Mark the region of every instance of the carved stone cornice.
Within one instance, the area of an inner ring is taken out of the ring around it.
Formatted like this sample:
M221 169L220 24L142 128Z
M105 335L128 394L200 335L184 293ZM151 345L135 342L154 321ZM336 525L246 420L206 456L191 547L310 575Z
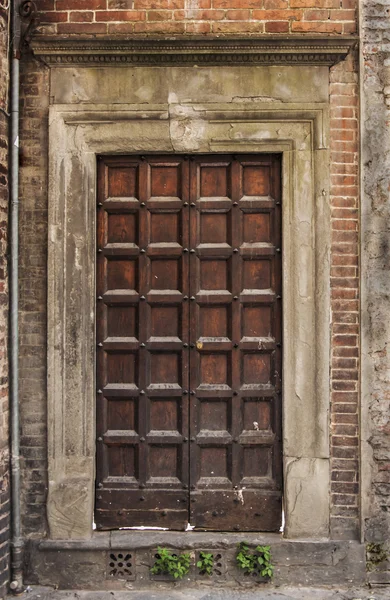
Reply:
M168 37L155 38L148 37L126 38L68 38L52 36L43 37L39 36L32 40L31 44L34 54L49 66L63 66L76 65L80 66L125 65L175 66L196 65L212 66L223 65L314 65L331 66L344 59L349 52L358 42L358 38L352 36L326 37L292 36L242 37Z

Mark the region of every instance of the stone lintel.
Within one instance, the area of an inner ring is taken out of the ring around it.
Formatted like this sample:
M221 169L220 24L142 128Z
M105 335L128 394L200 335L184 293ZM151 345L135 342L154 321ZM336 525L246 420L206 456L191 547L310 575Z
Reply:
M316 65L331 66L343 60L358 43L358 38L354 36L323 37L319 36L290 36L236 37L190 37L186 36L168 37L162 36L158 37L76 37L68 38L52 36L37 36L31 44L34 54L49 66L68 66L72 64L83 65L90 67L107 64L140 66L147 65L161 66L174 65L214 66L231 64L238 65Z

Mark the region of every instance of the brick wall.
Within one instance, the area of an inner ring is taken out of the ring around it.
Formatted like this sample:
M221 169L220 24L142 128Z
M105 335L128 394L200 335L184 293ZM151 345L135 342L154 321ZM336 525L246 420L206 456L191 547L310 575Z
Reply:
M356 0L41 0L36 3L41 11L41 22L47 26L43 29L48 33L69 34L249 34L307 33L326 34L352 34L356 32Z
M347 60L332 68L330 79L331 189L332 227L331 268L332 351L331 376L331 478L332 505L331 532L333 538L349 538L358 536L359 515L358 498L359 487L358 478L359 442L358 421L359 337L358 220L358 89L357 57L349 56Z
M389 257L390 185L390 0L362 0L362 37L363 77L362 160L363 170L362 205L362 300L364 308L362 315L362 356L364 360L362 372L362 417L364 472L363 503L366 540L372 544L378 544L377 549L380 553L381 547L390 557L390 353L389 349L390 329L390 261ZM369 576L372 583L390 583L390 559L376 564Z
M334 538L349 538L358 536L359 510L358 502L359 482L358 469L359 447L358 418L359 409L358 388L359 351L358 206L358 90L356 57L352 56L330 70L331 138L331 193L333 234L331 264L332 330L331 416L332 500L331 533ZM32 58L25 57L22 68L22 109L21 132L22 161L21 178L21 228L23 243L21 254L21 364L21 373L24 530L27 535L39 535L46 531L45 508L46 483L46 342L47 164L48 70ZM38 0L42 24L39 32L52 34L175 33L273 33L277 32L349 34L355 32L355 0L195 0L94 0Z
M39 535L46 531L47 448L46 437L46 354L47 250L47 151L48 107L49 98L48 69L30 57L24 57L21 67L21 110L20 133L21 152L20 189L20 231L21 243L19 268L20 288L20 378L21 430L23 526L25 534Z
M4 596L8 579L9 505L9 468L8 417L8 375L7 352L7 321L8 317L7 312L8 295L7 278L7 218L8 196L8 119L4 113L0 111L0 597ZM8 101L8 11L0 4L0 108L8 112Z

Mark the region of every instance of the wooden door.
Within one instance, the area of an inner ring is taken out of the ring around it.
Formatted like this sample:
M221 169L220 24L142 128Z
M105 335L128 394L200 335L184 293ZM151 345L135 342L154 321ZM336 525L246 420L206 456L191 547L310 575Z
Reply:
M96 519L98 529L146 525L182 530L189 522L199 529L277 531L281 522L281 271L280 158L272 155L208 156L164 156L100 158L98 168L97 329L97 470Z

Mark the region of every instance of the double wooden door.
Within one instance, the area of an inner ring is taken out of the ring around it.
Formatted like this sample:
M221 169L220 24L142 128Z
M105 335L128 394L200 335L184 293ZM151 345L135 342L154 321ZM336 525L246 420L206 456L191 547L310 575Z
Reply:
M97 466L95 519L98 529L147 525L183 530L189 522L195 528L228 531L277 531L281 523L281 227L280 157L276 155L150 155L98 158L97 259Z

